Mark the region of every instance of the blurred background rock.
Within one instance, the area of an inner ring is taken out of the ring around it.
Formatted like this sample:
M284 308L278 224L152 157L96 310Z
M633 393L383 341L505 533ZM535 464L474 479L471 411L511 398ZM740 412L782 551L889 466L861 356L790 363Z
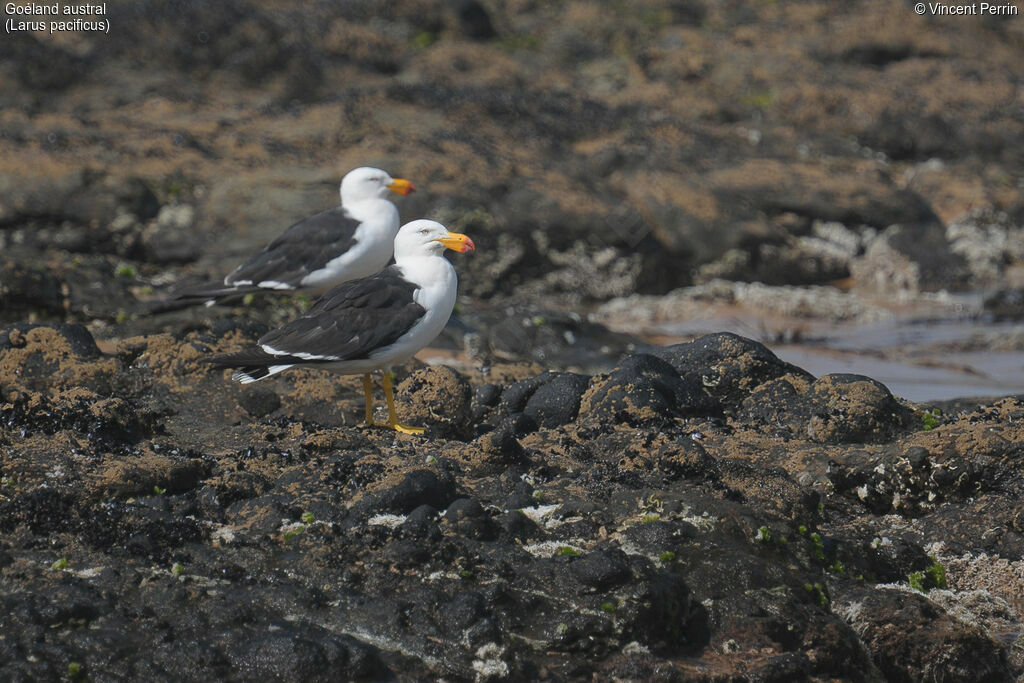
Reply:
M0 285L4 323L29 317L86 322L99 338L167 327L168 322L135 319L136 302L183 278L218 278L296 219L337 203L337 183L348 168L372 163L414 180L420 192L399 202L403 220L429 216L474 236L480 251L460 263L463 320L483 330L512 310L595 313L591 318L619 331L684 338L705 330L679 324L696 318L772 342L830 336L806 321L834 322L832 293L842 294L843 319L858 323L918 317L1015 324L1022 314L1024 111L1019 69L1024 53L1024 18L917 16L908 2L745 2L725 0L643 0L636 2L437 0L288 4L232 0L224 2L108 2L109 34L12 34L0 48ZM773 319L738 295L708 296L740 283L801 287L769 291L771 301L819 301L819 305ZM613 314L655 308L642 323ZM970 333L957 336L958 350L977 350Z

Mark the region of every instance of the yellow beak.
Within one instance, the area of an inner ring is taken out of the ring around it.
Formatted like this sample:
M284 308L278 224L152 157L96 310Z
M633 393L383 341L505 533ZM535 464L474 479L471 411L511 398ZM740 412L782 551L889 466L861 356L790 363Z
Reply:
M387 185L390 191L404 196L416 191L415 186L410 181L398 178L400 179L394 179L393 182Z
M445 237L436 240L449 249L462 253L475 250L475 245L469 237L463 234L457 233L450 233Z

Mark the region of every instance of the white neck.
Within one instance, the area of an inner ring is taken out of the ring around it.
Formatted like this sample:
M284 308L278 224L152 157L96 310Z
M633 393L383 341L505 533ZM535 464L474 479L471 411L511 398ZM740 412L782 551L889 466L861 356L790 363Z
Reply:
M398 209L394 204L386 199L371 197L353 201L343 201L342 205L352 217L362 221L378 219L387 225L392 241L400 226Z
M345 206L373 200L386 200L387 192L387 188L381 188L379 193L367 194L358 190L364 190L367 188L351 187L346 190L343 184L339 189L339 193L342 205Z
M453 310L456 301L457 281L455 270L450 262L439 253L409 256L395 262L405 279L417 285L418 289L413 294L414 300L424 308L426 312L419 326L420 332L427 341L434 339L443 329Z
M454 282L457 281L454 269L451 263L439 253L435 252L406 254L402 254L396 250L395 257L396 265L400 267L406 279L422 287L450 280Z

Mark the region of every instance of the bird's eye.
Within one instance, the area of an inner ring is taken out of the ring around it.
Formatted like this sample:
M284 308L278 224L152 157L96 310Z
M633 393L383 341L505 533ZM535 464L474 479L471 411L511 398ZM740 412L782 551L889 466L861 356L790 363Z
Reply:
M422 235L425 235L429 233L429 229L424 228L420 230L419 229L419 233Z

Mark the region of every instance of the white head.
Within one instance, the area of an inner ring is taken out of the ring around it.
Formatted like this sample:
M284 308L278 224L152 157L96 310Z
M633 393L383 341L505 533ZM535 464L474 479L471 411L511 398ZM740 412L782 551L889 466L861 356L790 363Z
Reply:
M416 190L409 180L392 178L389 174L380 169L369 167L360 167L351 171L344 177L340 187L342 206L373 198L385 198L389 192L406 195Z
M463 253L474 250L475 246L472 240L464 234L450 232L441 224L435 221L422 219L410 222L401 227L395 239L394 251L396 262L405 258L421 256L439 255L446 249L451 249Z

